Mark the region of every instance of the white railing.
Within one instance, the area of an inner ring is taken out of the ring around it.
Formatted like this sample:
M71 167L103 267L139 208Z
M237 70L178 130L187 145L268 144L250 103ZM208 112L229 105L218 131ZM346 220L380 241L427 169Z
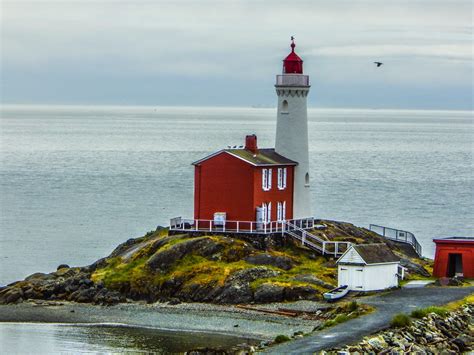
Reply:
M323 255L327 254L337 256L345 252L353 243L348 242L330 241L324 240L315 235L314 235L302 228L298 227L298 225L288 221L285 224L285 232L292 237L301 241L302 245L309 247L311 249L318 251ZM314 225L314 219L313 221L313 227Z
M221 221L198 219L187 219L179 217L170 219L170 230L179 231L220 232L247 233L263 234L282 233L285 231L285 225L286 221L256 222L257 221L235 221L231 220ZM313 217L295 220L291 221L300 228L307 229L314 228L314 219Z
M302 245L319 252L323 255L333 255L336 257L344 252L351 246L350 242L327 241L307 231L315 228L315 222L313 217L284 221L259 222L253 221L238 221L228 220L224 221L197 219L186 219L181 217L177 217L170 220L170 231L195 232L209 232L232 233L259 234L272 234L277 233L286 234L295 239L301 241Z
M417 240L414 234L410 232L382 226L373 224L370 224L368 229L386 238L399 242L410 244L418 255L422 257L422 247Z
M309 77L308 75L298 74L285 74L281 75L277 75L276 78L276 85L279 86L308 86L309 84Z

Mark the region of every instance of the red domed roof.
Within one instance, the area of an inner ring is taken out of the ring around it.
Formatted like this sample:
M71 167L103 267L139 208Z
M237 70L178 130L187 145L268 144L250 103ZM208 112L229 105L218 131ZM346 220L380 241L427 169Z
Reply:
M292 42L291 45L292 50L290 54L283 60L283 74L303 74L303 61L294 51L295 46L294 39L295 38L291 37Z

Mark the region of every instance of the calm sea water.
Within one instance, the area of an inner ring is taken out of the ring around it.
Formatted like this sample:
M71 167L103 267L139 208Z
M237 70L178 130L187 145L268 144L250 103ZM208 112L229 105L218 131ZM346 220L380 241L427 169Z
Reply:
M193 215L193 169L191 162L228 145L242 145L245 134L256 133L260 147L273 147L276 122L275 109L225 108L204 108L4 106L1 112L0 184L1 206L0 235L0 286L38 271L47 272L55 270L58 264L85 265L109 253L118 244L131 237L138 237L160 225L167 225L170 217ZM471 112L448 111L331 110L309 109L309 129L313 212L316 217L347 221L363 226L374 223L411 231L418 237L427 256L433 256L433 237L474 234L473 120Z
M0 323L0 349L3 354L77 354L81 353L94 354L115 354L119 353L138 354L171 354L182 353L199 347L228 348L242 343L255 344L259 342L251 339L237 338L225 335L193 332L194 333L183 333L153 329L106 325L85 325L22 323Z
M107 254L118 244L131 237L138 237L160 225L167 225L171 216L193 216L193 170L191 162L228 145L241 145L246 134L257 133L260 147L274 147L275 109L114 107L56 107L4 106L1 113L0 184L0 286L38 271L51 272L59 264L86 265ZM433 256L433 237L456 235L474 235L473 120L470 112L434 111L343 110L309 110L309 125L313 212L316 217L347 221L363 226L374 223L412 231L419 239L427 256ZM201 344L230 345L238 341L224 337L201 336L129 328L72 326L41 324L0 324L0 345L9 353L55 353L86 352L100 353L152 351L159 352L182 351ZM183 349L176 348L176 344L184 344Z

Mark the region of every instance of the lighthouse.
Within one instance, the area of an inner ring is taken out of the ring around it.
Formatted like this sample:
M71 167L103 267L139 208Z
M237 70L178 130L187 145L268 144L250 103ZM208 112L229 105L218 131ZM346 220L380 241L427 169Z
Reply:
M310 188L309 161L308 136L307 105L307 97L310 88L309 81L309 76L303 74L303 61L295 52L295 44L292 36L291 48L291 52L283 61L283 67L282 74L276 76L276 83L275 87L278 99L277 120L275 151L279 154L291 160L298 162L294 172L293 215L293 219L311 217Z

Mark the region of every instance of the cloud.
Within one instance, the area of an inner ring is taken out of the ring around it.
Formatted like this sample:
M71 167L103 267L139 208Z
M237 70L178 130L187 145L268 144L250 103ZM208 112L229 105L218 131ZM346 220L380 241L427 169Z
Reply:
M363 58L370 62L377 58L424 63L427 82L439 81L451 83L463 81L463 86L470 78L464 74L471 70L472 4L468 1L404 0L379 2L374 0L294 1L290 4L286 1L168 1L4 1L2 3L2 69L9 81L3 84L8 98L8 85L16 79L15 85L33 85L36 77L63 76L65 80L90 78L90 87L94 88L94 77L100 80L126 81L144 77L168 79L176 76L181 81L200 79L204 88L207 82L227 79L228 85L244 86L249 85L268 85L281 67L281 60L288 53L289 35L296 35L298 52L304 59L308 72L336 85L340 83L339 75L359 81ZM392 76L409 87L420 68L405 66L402 71L402 66L392 66ZM344 71L339 68L341 59L344 63ZM48 90L47 81L43 86Z

